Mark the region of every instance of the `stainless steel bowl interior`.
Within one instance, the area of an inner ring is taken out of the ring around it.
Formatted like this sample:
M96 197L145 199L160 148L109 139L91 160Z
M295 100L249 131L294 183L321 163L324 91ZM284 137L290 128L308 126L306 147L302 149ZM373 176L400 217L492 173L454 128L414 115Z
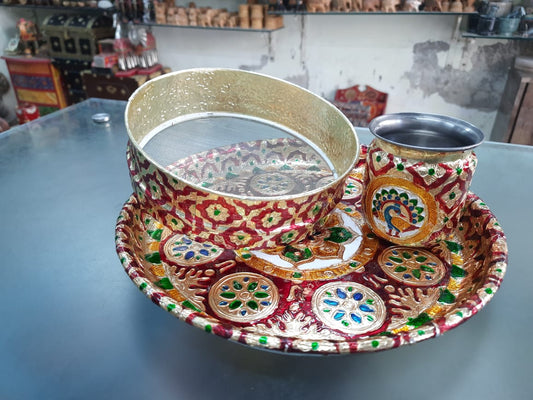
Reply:
M484 138L483 132L472 124L462 120L447 116L433 114L411 113L399 113L395 114L387 114L373 119L369 125L370 131L377 137L387 142L419 150L440 152L455 151L464 151L474 148L483 142Z

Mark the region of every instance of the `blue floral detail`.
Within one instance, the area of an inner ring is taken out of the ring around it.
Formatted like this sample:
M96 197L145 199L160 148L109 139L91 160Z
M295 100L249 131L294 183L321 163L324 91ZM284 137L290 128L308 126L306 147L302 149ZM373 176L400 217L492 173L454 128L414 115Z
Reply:
M361 311L368 312L375 312L375 310L370 307L369 306L365 304L361 304L360 306L359 304L359 308Z
M337 311L334 315L333 318L338 321L339 320L341 320L344 316L346 314L345 311L341 310Z
M339 304L339 302L334 300L326 299L324 300L323 300L325 304L332 306L338 306Z
M341 299L346 299L347 297L346 293L339 288L337 288L336 291L337 296Z
M362 300L363 296L363 294L359 292L358 292L354 294L353 297L354 300L358 301Z
M359 324L362 322L362 318L358 315L354 313L350 313L350 316L353 321Z

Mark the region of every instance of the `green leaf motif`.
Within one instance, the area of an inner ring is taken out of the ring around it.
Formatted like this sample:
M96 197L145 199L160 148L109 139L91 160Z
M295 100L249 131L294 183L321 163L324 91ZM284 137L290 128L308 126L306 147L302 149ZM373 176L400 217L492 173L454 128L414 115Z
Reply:
M400 266L402 265L398 266L393 270L396 272L403 272L407 270L408 269L404 266Z
M455 302L456 297L447 289L442 290L441 288L441 293L439 298L438 301L442 303L449 304L451 304Z
M145 254L145 260L151 263L156 264L160 264L161 262L161 260L159 252L153 252L155 253Z
M231 292L224 292L220 293L220 296L227 299L232 299L236 297L235 293Z
M233 286L235 290L241 290L243 287L241 283L235 280L234 282L233 280Z
M154 283L157 285L157 286L166 290L172 289L173 287L172 283L170 282L169 278L166 277Z
M254 293L254 296L258 298L265 298L269 297L269 294L265 292L256 292L258 293Z
M407 326L408 325L417 328L431 321L432 319L429 315L425 313L422 313L415 318L408 318Z
M323 240L330 241L336 243L342 243L352 238L353 235L345 228L343 227L331 227L333 228L329 228L330 235L326 238Z
M466 276L467 274L467 272L465 270L454 264L453 263L451 270L451 276L454 278L461 278Z
M241 307L242 303L240 300L235 300L228 305L229 309L234 310L240 307Z
M161 236L163 231L163 229L158 229L156 230L147 230L147 233L155 240L159 241L161 240Z
M258 303L252 300L246 303L249 308L255 310L259 309L258 308Z
M426 261L427 259L427 257L423 256L419 256L415 258L416 261L421 263Z
M434 273L435 271L434 269L426 265L421 265L420 268L422 271Z
M195 311L200 312L202 311L191 302L188 300L186 300L181 304L185 307L191 309Z
M463 247L461 244L454 242L445 240L445 243L448 249L449 250L454 253L457 253L463 249Z
M412 272L413 276L414 276L418 279L420 279L421 275L421 273L419 269L414 269Z
M252 282L247 286L247 290L252 292L253 290L254 292L258 285L258 282Z

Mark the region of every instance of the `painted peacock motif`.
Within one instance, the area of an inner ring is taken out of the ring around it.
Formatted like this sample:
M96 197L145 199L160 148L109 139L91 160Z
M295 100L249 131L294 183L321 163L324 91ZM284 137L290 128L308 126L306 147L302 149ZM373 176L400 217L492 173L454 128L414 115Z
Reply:
M405 233L416 230L420 228L420 223L424 221L424 208L419 205L418 199L412 197L406 192L398 192L395 188L384 189L374 195L372 212L375 217L387 226L389 236L398 237Z

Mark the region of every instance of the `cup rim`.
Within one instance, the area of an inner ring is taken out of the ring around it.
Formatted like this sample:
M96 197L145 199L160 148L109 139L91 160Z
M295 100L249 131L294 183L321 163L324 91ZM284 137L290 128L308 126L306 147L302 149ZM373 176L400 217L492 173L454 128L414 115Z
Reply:
M369 130L375 137L391 144L416 150L435 152L460 152L473 149L481 144L485 139L484 133L478 128L469 122L453 117L445 115L426 113L403 112L399 113L384 114L373 119L369 124ZM396 133L401 129L417 129L427 131L423 134L455 135L455 139L465 144L459 145L450 145L436 146L411 143L399 140Z

